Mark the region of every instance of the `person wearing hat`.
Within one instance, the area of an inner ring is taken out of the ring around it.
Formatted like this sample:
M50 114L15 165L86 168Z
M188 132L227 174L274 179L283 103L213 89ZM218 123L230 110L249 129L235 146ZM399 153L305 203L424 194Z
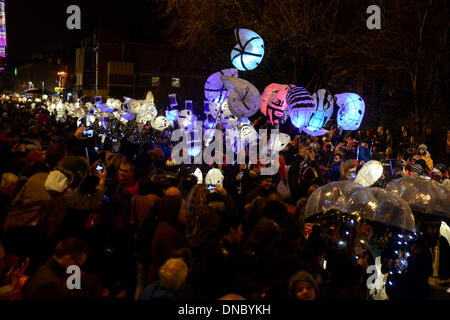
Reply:
M27 204L43 202L48 209L43 217L40 217L37 227L46 237L52 239L59 228L69 208L81 210L90 210L95 208L100 205L103 196L105 192L106 173L106 169L96 172L99 182L92 195L86 194L81 194L79 188L82 183L89 173L90 169L87 159L83 157L75 156L68 156L59 162L55 169L49 173L45 172L41 172L31 176L19 192L10 206L14 209Z
M427 150L427 146L425 144L421 144L418 148L418 152L422 160L423 159L425 161L428 168L428 170L433 170L434 167L433 162L433 161L430 154Z
M319 286L316 280L310 274L306 272L300 271L291 277L289 284L289 294L291 299L298 300L317 300L319 297Z

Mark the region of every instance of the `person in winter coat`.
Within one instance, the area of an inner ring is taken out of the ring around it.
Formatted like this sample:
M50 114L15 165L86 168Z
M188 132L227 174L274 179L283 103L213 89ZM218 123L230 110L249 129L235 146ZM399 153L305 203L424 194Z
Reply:
M430 154L427 150L427 146L423 144L420 144L418 148L418 152L422 159L425 161L428 168L428 171L433 170L434 166L433 161Z
M150 267L147 284L152 284L157 280L158 270L169 257L172 251L186 246L186 242L184 234L184 227L186 211L186 202L179 196L166 196L160 201L159 214L159 222L152 240L152 263Z
M69 208L81 210L88 210L97 208L100 204L105 191L106 173L105 169L95 174L99 179L99 183L96 187L93 195L85 194L80 194L79 187L89 173L89 165L86 158L75 156L68 156L59 162L55 170L48 173L38 173L32 176L22 188L14 200L11 205L12 209L16 208L23 205L27 205L40 201L49 204L49 209L41 222L37 227L49 238L53 238L56 232L59 228Z
M163 264L159 270L159 280L155 282L151 285L144 289L140 297L140 300L181 300L185 299L184 288L188 274L188 268L185 262L180 258L170 258Z

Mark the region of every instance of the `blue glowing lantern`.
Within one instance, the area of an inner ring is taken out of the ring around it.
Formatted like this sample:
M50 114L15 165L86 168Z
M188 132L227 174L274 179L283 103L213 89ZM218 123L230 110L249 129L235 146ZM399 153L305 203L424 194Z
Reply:
M333 96L328 90L324 89L320 89L320 90L313 94L313 98L315 105L315 109L311 112L311 116L307 128L309 131L314 132L319 130L327 123L331 116L333 112Z
M165 112L167 120L172 121L173 121L177 120L178 114L178 110L176 109L172 109L174 110L166 110Z
M220 104L226 100L230 93L222 81L220 76L224 76L237 77L238 75L238 70L234 68L226 69L220 71L213 74L208 77L205 83L204 88L205 97L208 101Z
M238 43L233 49L231 53L231 59L234 66L238 69L242 71L246 71L255 69L261 62L263 58L264 54L264 41L258 34L251 30L245 29L235 29L235 36Z
M356 130L360 127L365 111L365 104L363 99L358 95L354 93L344 93L335 95L336 103L339 107L337 115L337 124L345 130Z
M288 90L286 96L286 100L288 108L291 121L294 126L298 128L302 128L307 125L311 117L311 113L314 109L315 105L314 101L311 95L305 88L301 87L295 87Z

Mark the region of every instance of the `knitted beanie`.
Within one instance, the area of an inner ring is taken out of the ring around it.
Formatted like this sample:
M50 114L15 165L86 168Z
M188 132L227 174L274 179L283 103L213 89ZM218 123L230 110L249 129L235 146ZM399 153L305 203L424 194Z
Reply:
M319 286L317 282L314 278L313 276L306 272L302 271L301 271L296 274L292 276L289 282L289 291L291 296L295 296L294 289L295 291L295 284L300 281L306 281L310 283L313 287L316 293L317 298L318 297L320 293Z

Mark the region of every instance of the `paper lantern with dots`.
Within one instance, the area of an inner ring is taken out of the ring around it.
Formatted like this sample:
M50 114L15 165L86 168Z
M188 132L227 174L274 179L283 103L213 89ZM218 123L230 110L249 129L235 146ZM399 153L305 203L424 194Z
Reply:
M262 95L261 96L260 111L268 118L270 123L275 126L278 126L286 121L289 116L286 100L286 95L291 86L272 83L266 87Z
M255 69L261 62L263 58L265 49L264 48L264 41L258 34L251 30L245 29L235 29L235 36L238 43L233 49L231 53L231 60L234 66L239 70L243 71L247 71Z
M307 129L313 132L320 130L329 120L333 112L333 96L328 90L324 89L320 89L312 96L315 103L315 109L311 112L311 116L308 124Z
M289 89L286 95L286 100L291 121L294 126L300 129L306 127L311 117L311 113L314 109L315 105L314 101L311 95L305 88L301 87L296 87Z
M205 98L209 101L215 103L222 103L226 100L230 93L222 81L220 76L238 77L238 70L234 68L226 69L217 72L209 76L206 81L204 87Z
M339 107L337 115L337 124L345 130L356 130L360 127L365 111L365 104L363 99L358 95L354 93L344 93L335 95L336 103Z

